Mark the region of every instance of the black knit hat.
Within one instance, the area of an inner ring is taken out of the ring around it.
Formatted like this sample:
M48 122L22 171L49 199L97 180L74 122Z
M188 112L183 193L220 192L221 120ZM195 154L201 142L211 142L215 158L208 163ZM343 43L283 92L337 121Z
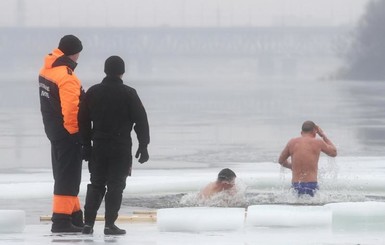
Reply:
M106 59L105 63L104 72L108 75L121 75L125 73L125 64L123 60L123 59L118 56L110 56L110 57Z
M61 38L58 48L66 55L66 56L76 54L82 51L83 47L81 42L76 36L72 35L66 35Z

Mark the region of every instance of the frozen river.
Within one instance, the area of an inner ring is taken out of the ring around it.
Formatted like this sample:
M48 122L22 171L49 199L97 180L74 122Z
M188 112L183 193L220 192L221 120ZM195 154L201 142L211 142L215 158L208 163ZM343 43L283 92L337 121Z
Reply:
M303 204L321 205L336 202L350 202L383 201L385 197L384 182L385 158L383 152L385 140L383 92L385 85L377 82L326 81L311 79L228 79L205 80L149 80L126 82L136 88L148 112L151 131L150 161L142 165L134 163L133 176L128 181L121 214L129 214L136 209L154 209L186 206L181 200L214 179L220 169L228 167L235 171L245 191L245 200L235 205L244 207L262 204L278 204L282 205ZM186 233L160 232L154 223L139 224L123 223L122 227L128 230L126 237L114 238L102 236L102 224L97 225L94 237L50 237L50 224L39 221L39 216L51 213L52 178L50 168L50 145L44 134L39 109L36 80L15 80L11 86L5 82L0 82L0 158L1 164L0 185L2 192L0 199L0 209L21 209L26 211L26 228L23 234L1 234L0 244L47 244L51 243L72 244L101 244L105 243L128 244L335 244L381 244L385 239L382 226L356 229L348 226L343 229L245 227L240 231ZM309 119L318 123L338 148L339 155L336 159L322 158L320 165L320 194L313 200L298 200L289 195L290 172L280 168L276 161L280 152L289 138L299 135L301 122ZM85 164L80 199L84 201L85 186L89 180ZM92 80L84 82L86 89L92 84Z

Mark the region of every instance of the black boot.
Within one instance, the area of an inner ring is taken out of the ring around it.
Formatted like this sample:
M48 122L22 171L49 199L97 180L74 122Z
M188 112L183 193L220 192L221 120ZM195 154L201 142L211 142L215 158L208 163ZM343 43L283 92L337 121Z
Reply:
M84 220L85 224L91 226L92 228L96 219L97 213L97 212L101 204L106 190L104 186L100 187L90 184L88 184L87 189L86 199L84 209Z
M105 197L105 226L104 233L106 234L121 235L126 233L126 231L118 228L115 224L115 220L116 221L118 217L118 213L120 209L122 201L122 194L125 187L125 179L124 179L120 181L116 180L111 183L107 183L107 191Z
M93 230L94 232L93 227L93 226L85 224L82 231L82 234L93 234Z
M107 235L122 235L126 234L126 230L118 228L116 225L112 224L113 225L106 225L104 229L104 234Z
M72 219L72 223L74 226L83 227L84 227L83 217L83 213L82 210L79 210L79 211L72 213L71 217Z
M61 214L54 213L52 216L52 222L51 232L56 233L65 233L72 232L70 233L77 232L82 232L82 227L74 226L71 221L71 215Z

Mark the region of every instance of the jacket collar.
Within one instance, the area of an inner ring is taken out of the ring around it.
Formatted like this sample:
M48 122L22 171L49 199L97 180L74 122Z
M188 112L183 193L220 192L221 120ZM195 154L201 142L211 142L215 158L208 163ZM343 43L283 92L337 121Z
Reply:
M107 75L102 81L102 84L123 84L123 80L119 77L115 76L111 76Z
M78 64L67 56L64 55L57 58L52 65L52 67L61 66L66 66L70 68L70 69L74 71L77 65Z
M65 66L69 67L72 71L76 68L77 64L76 62L72 60L67 56L65 56L63 52L60 49L56 48L49 54L45 57L45 68L49 69L55 67L61 66Z

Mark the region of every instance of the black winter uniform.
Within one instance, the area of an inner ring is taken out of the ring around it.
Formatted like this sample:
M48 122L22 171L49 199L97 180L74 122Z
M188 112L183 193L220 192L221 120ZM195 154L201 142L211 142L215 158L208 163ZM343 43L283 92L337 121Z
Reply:
M85 218L85 223L93 224L105 193L105 210L106 208L105 218L106 224L113 224L117 218L122 200L122 194L126 184L126 178L131 175L132 161L132 144L131 133L133 126L136 133L140 146L147 147L150 141L148 120L146 112L137 94L135 89L123 84L123 82L119 77L113 76L106 76L101 83L93 86L88 90L80 106L78 119L80 132L84 145L90 146L92 141L92 151L91 158L89 162L89 169L91 176L91 184L88 185L86 202L84 210Z

